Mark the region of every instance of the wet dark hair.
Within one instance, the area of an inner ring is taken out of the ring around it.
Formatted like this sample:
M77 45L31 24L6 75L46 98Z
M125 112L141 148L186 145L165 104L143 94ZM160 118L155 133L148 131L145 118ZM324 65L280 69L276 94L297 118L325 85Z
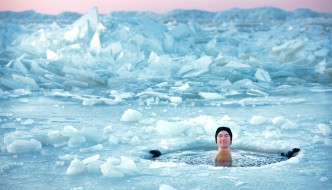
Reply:
M217 144L217 137L220 131L224 131L228 132L229 136L230 134L231 144L232 142L232 132L230 128L226 127L220 127L216 130L215 137L215 141Z

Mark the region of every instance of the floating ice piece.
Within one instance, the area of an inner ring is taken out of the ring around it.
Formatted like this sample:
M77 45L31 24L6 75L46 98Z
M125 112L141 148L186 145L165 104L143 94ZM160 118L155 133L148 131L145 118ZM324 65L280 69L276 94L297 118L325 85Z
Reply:
M120 163L121 165L121 160L117 159L118 158L109 157L105 163L101 165L100 166L101 171L103 175L103 176L107 177L120 178L124 177L124 174L119 167Z
M75 175L80 174L85 172L86 168L85 164L81 161L80 160L75 158L72 162L71 160L70 166L67 169L67 175Z
M257 116L253 116L250 120L250 124L257 125L258 125L262 124L266 122L266 118L262 116L258 115Z
M175 188L171 186L166 184L162 184L161 186L160 184L159 190L177 190Z
M53 51L49 49L47 49L46 52L46 56L47 60L51 61L55 61L59 59L60 57L58 54Z
M142 115L139 111L131 109L127 109L123 114L121 118L121 121L132 122L136 122L141 120L142 119Z
M38 90L39 88L39 87L35 81L35 80L29 77L27 77L19 75L14 74L13 73L12 78L15 80L22 83L27 85L31 90Z
M61 133L63 136L72 137L78 133L78 130L74 127L72 125L69 125L65 126L61 132Z
M12 142L8 147L7 145L7 151L10 153L23 153L39 151L41 150L42 146L40 142L34 139L30 139L32 140L16 140Z
M218 93L206 92L199 92L198 94L205 99L212 100L216 100L223 99L226 98L222 95Z
M181 24L179 24L175 27L172 29L171 29L169 33L175 38L182 38L186 37L190 35L190 29L187 25L183 24L179 23Z
M139 137L135 136L134 137L133 136L129 142L129 144L135 145L140 143L140 141Z
M327 65L325 58L324 60L318 63L315 67L315 72L320 74L324 74L324 72L326 68L326 63Z
M320 131L322 134L327 136L331 135L332 131L331 128L324 124L318 124L317 126Z
M271 80L270 76L268 72L262 69L258 68L255 74L255 76L259 81L266 82L271 82Z
M68 143L68 147L80 147L81 145L82 144L86 142L86 140L84 136L77 134L73 136L69 139Z
M170 98L170 102L176 105L180 104L182 102L182 98L180 97L179 97L175 96L177 97L172 97Z
M20 123L23 125L29 125L34 123L34 120L29 118L30 119L25 120Z
M94 155L83 160L82 161L83 165L84 163L85 165L95 161L99 159L101 157L99 156L101 155L98 154Z
M278 117L274 117L272 120L272 124L278 126L280 126L287 121L286 120L285 118L281 116L277 116Z
M117 145L119 141L117 137L113 135L111 135L108 140L109 143L113 145Z
M55 147L62 147L67 145L68 141L68 137L62 135L60 131L49 131L47 135L48 139L48 144L50 144L54 146Z
M177 72L177 75L181 76L184 78L192 77L196 77L201 75L209 71L209 65L210 65L212 61L211 57L207 56L202 56L202 57L194 61L193 63L185 65Z
M84 136L86 139L87 140L98 143L102 141L104 139L104 135L103 131L98 129L95 127L83 127L83 128L80 132L80 134Z
M179 91L184 91L190 88L190 85L187 83L183 84L182 86L176 87L172 87L172 89Z
M121 158L121 162L120 167L124 174L127 174L131 175L136 173L137 171L138 173L138 169L135 163L132 159L128 157L122 156Z
M96 161L89 162L86 166L88 172L91 173L101 173L101 171L100 166L104 163L100 160L94 160Z
M88 152L99 151L103 149L105 147L101 144L99 144L86 148L82 148L78 151L83 152Z
M156 128L159 133L163 135L177 135L183 133L187 128L186 126L178 122L170 122L163 120L159 120L157 123L157 124Z
M101 51L101 45L100 40L99 33L100 32L96 31L92 38L90 42L90 50L96 53L100 53Z

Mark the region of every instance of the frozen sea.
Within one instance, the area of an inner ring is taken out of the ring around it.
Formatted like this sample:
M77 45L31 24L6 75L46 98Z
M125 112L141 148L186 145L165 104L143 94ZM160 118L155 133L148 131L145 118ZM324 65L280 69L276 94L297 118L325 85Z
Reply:
M158 189L162 190L187 189L332 189L332 44L332 13L320 13L305 9L300 9L289 12L271 7L250 9L235 9L219 12L207 12L196 10L176 10L162 14L147 12L117 12L101 15L95 7L84 15L68 12L57 15L44 15L32 11L22 12L0 12L0 189L20 190L25 189ZM181 161L150 159L149 150L158 148L164 154L184 151L199 152L194 159L198 159L204 149L210 153L218 149L214 140L214 133L218 126L229 126L233 132L232 150L256 153L279 154L296 147L302 149L297 156L281 162L251 167L215 167L212 163L190 164Z

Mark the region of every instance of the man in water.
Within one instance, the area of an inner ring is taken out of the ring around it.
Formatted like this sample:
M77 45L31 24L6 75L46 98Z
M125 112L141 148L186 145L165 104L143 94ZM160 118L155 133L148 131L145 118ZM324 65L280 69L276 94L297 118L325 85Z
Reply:
M215 137L215 141L218 146L218 154L215 159L215 166L223 166L230 167L231 165L231 159L230 146L232 143L232 133L229 127L220 127L216 130Z

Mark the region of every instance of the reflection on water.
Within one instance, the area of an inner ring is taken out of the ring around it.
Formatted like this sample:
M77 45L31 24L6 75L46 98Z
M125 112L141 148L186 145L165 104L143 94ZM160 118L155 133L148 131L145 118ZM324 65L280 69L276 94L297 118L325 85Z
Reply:
M223 150L219 151L215 159L215 166L219 167L220 166L227 167L231 167L232 165L232 163L231 154L229 150Z

